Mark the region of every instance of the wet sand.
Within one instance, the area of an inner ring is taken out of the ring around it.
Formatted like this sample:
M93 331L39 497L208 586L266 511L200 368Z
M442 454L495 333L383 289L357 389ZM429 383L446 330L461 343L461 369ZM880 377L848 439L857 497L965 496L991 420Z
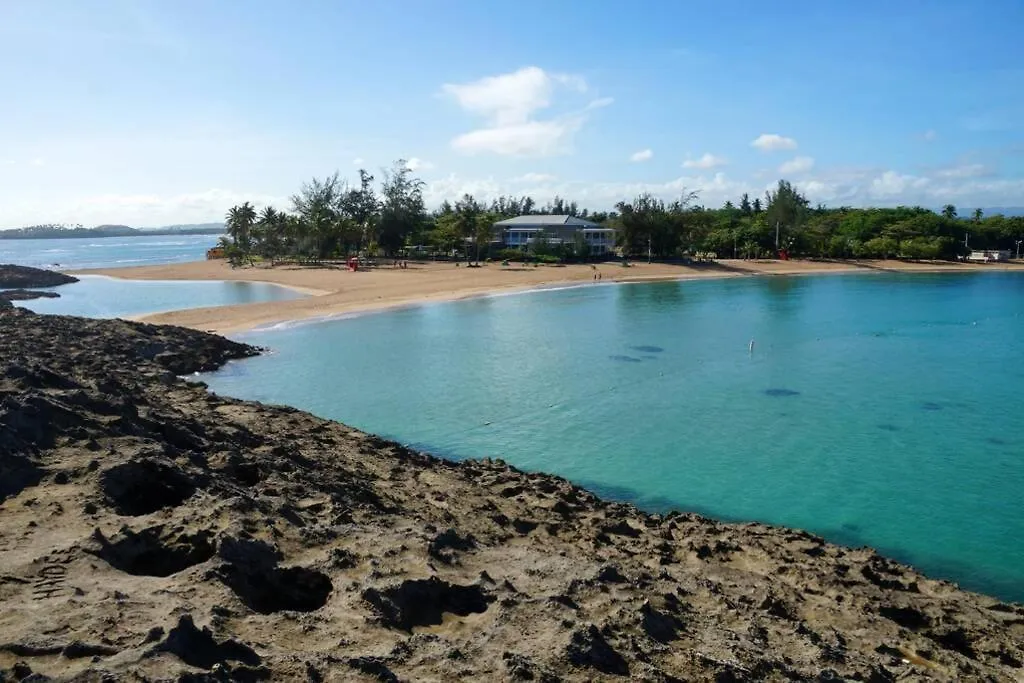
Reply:
M177 325L224 334L291 321L331 316L418 303L459 299L492 293L592 283L597 273L601 283L783 275L886 272L957 272L1011 270L1024 272L1024 264L969 264L941 262L865 261L768 261L722 260L705 264L681 265L634 262L627 268L618 263L534 267L491 263L472 269L445 262L409 263L408 269L396 269L389 265L356 272L332 266L312 267L289 265L232 268L226 261L217 260L163 265L73 271L77 274L90 274L141 280L225 280L275 283L310 294L310 298L191 309L159 313L140 318L148 322Z

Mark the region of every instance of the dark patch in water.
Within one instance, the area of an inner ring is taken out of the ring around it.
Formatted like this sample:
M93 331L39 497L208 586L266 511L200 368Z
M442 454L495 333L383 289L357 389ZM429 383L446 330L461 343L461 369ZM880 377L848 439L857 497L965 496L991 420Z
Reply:
M880 424L876 426L883 431L894 432L900 431L900 428L898 426L891 424Z
M642 358L646 360L655 360L659 357L650 355L646 355L642 357Z
M933 402L924 402L920 405L922 409L928 411L938 411L943 409L943 405Z
M644 353L660 353L664 351L664 348L656 346L650 345L639 345L628 347L633 350Z
M766 395L774 397L788 397L800 395L799 391L783 388L770 388L763 391Z
M1010 444L1006 441L997 437L986 437L986 442L990 444L1000 446L1005 446Z
M625 362L638 363L643 361L639 358L623 355L613 355L609 356L610 360Z

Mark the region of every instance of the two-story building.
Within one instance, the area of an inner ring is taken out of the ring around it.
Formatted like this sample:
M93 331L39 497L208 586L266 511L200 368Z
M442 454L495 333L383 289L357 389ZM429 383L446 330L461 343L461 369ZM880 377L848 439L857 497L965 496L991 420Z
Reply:
M615 250L615 230L577 217L565 215L524 215L494 223L494 242L500 242L504 247L525 250L539 238L544 239L551 245L583 243L589 247L590 255L603 255Z

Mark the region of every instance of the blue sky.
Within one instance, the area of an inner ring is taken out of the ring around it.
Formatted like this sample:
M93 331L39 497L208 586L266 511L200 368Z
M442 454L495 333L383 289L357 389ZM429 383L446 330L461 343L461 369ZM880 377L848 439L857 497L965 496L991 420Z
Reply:
M791 180L815 201L833 205L1024 206L1024 5L1016 0L863 2L680 2L453 2L303 2L174 0L6 0L0 4L0 199L0 228L45 222L161 224L218 220L231 205L246 199L283 208L302 181L336 171L352 179L361 165L375 173L404 156L427 184L428 204L470 192L481 198L529 193L542 201L558 194L599 210L645 190L667 198L698 189L703 203L715 206L746 191L758 196L781 176Z

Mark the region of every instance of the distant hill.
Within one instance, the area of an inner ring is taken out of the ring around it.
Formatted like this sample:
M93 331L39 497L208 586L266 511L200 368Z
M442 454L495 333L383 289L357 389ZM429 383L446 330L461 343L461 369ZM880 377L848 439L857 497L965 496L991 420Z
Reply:
M134 228L129 226L108 224L87 228L80 225L74 226L51 224L34 226L0 231L0 239L46 239L91 238L145 236L166 235L191 235L220 234L224 232L224 223L205 223L176 225L153 228Z

